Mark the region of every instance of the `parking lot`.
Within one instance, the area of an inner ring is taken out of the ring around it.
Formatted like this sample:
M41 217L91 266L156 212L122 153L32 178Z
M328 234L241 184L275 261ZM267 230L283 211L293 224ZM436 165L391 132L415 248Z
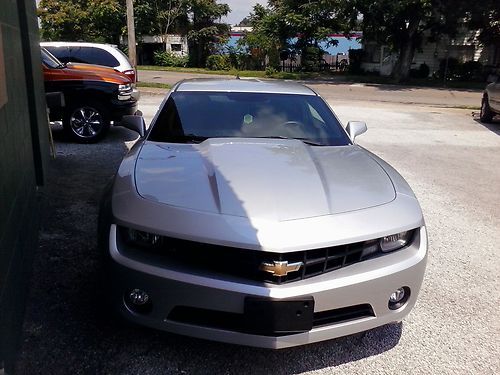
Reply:
M81 145L67 142L59 127L54 127L57 157L52 164L45 193L44 223L35 260L24 330L24 342L17 370L22 374L52 373L167 374L293 374L304 373L327 374L400 374L500 374L500 291L498 245L500 241L500 121L489 125L481 124L469 110L349 98L349 101L329 100L341 121L362 120L368 124L368 132L357 139L359 143L391 163L409 182L421 203L429 233L429 262L423 286L416 307L404 322L375 329L362 336L347 337L302 347L273 351L209 342L122 324L105 313L105 297L101 283L101 265L96 238L98 203L103 188L115 172L122 157L134 142L135 134L123 128L113 128L107 138L99 144ZM149 121L162 99L161 95L142 95L140 108Z

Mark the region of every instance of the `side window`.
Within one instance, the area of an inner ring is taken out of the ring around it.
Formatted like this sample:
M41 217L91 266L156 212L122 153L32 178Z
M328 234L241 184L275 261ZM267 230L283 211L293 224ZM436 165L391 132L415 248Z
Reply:
M48 51L63 63L67 63L70 62L69 48L68 47L60 46L59 47L49 46L50 47L45 47Z
M165 105L152 128L148 138L149 140L154 141L163 142L171 140L184 135L184 131L178 111L177 106L172 96L167 100Z
M89 47L82 47L76 46L70 48L70 52L72 61L77 62L91 64L101 65L111 67L115 67L120 65L117 59L112 55L108 52L99 48Z

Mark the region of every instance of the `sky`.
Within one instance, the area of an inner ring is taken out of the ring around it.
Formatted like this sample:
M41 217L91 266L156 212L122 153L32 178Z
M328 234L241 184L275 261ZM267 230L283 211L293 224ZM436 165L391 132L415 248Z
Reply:
M245 17L249 15L253 8L253 7L257 2L263 5L267 4L267 0L218 0L218 3L225 3L229 5L231 12L228 16L226 20L222 20L233 25L237 24Z

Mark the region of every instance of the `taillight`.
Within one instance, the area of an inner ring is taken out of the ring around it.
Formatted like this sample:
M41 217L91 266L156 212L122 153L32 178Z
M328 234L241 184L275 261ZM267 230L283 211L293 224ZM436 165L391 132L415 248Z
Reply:
M131 81L135 83L136 81L136 74L135 70L127 70L122 73L126 74L131 80Z

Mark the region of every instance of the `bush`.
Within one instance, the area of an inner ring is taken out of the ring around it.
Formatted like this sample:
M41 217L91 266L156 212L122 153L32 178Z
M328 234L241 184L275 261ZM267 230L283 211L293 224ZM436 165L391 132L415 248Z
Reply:
M155 51L154 54L154 61L155 65L171 67L186 67L188 63L188 56L179 56L167 51Z
M429 77L430 69L428 65L424 63L422 63L419 67L418 69L411 69L410 72L410 77L424 79Z
M207 69L212 70L229 70L231 69L231 65L229 56L225 55L211 55L207 58L206 67Z
M484 80L485 76L483 65L479 62L473 61L468 61L464 63L459 62L456 58L448 58L447 80L457 80L464 81L475 80L480 81ZM440 61L439 77L443 79L446 66L446 59Z
M362 64L362 60L364 53L365 52L361 49L350 49L349 52L349 67L348 69L350 74L363 74L365 73L361 66Z
M275 75L278 71L273 67L270 66L266 67L265 71L265 75L269 77Z

